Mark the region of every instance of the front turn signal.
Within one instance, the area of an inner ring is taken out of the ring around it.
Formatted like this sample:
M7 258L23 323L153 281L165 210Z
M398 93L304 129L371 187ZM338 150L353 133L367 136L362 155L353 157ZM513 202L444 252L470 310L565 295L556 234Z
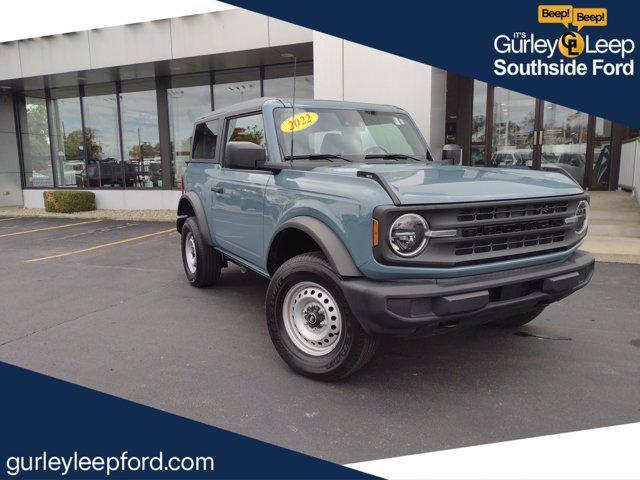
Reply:
M372 225L372 237L373 245L374 247L378 246L379 242L379 223L378 221L374 219Z

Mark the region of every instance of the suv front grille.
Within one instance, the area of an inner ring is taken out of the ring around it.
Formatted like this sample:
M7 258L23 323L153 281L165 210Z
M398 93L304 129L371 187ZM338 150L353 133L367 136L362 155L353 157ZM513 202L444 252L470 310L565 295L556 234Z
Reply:
M481 220L503 219L559 213L563 213L567 211L568 205L568 201L561 201L557 202L551 202L511 205L490 206L465 209L460 209L457 218L459 222L469 222Z
M485 202L472 204L447 204L435 206L398 207L394 206L378 207L373 215L381 221L381 231L388 231L395 218L404 213L412 212L422 215L428 222L431 230L456 231L455 236L432 237L421 255L411 258L399 258L384 241L373 253L380 262L401 265L444 267L483 264L523 257L536 256L566 250L577 244L582 239L575 231L574 224L564 220L575 215L578 204L587 195L576 195L544 199Z

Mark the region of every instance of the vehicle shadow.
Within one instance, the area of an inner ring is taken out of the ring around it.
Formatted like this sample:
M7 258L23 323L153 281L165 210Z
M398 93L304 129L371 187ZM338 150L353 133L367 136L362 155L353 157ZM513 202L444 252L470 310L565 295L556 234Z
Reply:
M368 367L363 373L363 378L354 377L354 382L366 381L371 376L382 378L393 378L398 388L404 383L413 384L417 381L453 386L457 389L468 387L476 388L480 382L495 382L500 385L510 383L512 375L523 375L515 359L522 351L522 345L518 338L514 337L513 332L489 326L479 326L434 336L383 337L376 355Z

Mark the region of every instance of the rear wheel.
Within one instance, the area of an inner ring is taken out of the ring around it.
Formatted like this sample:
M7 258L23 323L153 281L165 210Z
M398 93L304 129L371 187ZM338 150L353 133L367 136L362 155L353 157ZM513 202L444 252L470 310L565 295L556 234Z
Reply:
M297 256L284 263L273 276L267 292L267 321L270 335L276 349L285 362L297 373L320 380L331 381L349 376L364 366L372 357L377 347L377 340L365 332L352 314L339 286L340 280L321 253L314 252Z
M199 287L207 287L212 285L217 282L220 276L222 261L221 254L205 242L198 225L195 217L189 217L185 222L182 228L182 232L181 243L183 264L186 276L192 286Z
M528 312L510 316L503 318L490 322L490 326L491 325L502 328L509 329L514 329L524 325L532 321L540 315L544 309L544 307L540 307L535 309Z

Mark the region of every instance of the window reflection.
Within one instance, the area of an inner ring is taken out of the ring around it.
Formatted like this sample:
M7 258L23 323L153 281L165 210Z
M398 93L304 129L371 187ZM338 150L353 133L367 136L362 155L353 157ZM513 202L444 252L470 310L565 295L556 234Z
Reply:
M149 188L179 188L191 147L193 127L196 120L210 112L212 104L219 109L247 100L260 97L262 88L268 96L291 97L293 93L293 63L191 74L172 77L167 93L169 121L172 184L163 186L158 119L156 79L123 81L118 87L116 82L58 88L26 92L19 100L25 183L27 187L58 187L98 188L103 187ZM297 65L296 94L297 98L313 98L313 62L301 62Z
M49 113L51 121L51 135L53 143L54 167L56 174L57 187L71 187L84 186L84 149L79 91L78 87L65 88L51 89L50 94Z
M213 91L214 93L214 108L219 109L243 101L260 97L260 72L258 68L231 70L215 72Z
M191 148L193 128L195 121L211 111L211 92L209 74L187 75L172 78L171 83L172 87L167 92L168 98L170 131L172 158L172 169L173 187L181 188L181 178L184 172Z
M597 117L596 120L594 140L593 172L592 181L592 187L599 188L609 188L611 147L612 123L608 120Z
M20 115L25 183L27 187L53 187L53 172L51 162L50 140L45 97L44 91L34 91L26 93L20 101Z
M487 83L475 80L473 88L473 102L472 125L472 149L470 163L473 166L482 166L485 164L484 157L485 153L486 127Z
M127 186L153 188L162 188L162 169L161 164L155 79L150 80L139 80L122 83L122 92L120 96L121 119L123 142L123 148L125 159L125 173Z
M485 166L485 144L472 144L471 156L470 163L471 166Z
M551 103L544 103L543 134L541 165L542 170L563 172L571 177L578 183L583 184L586 167L586 150L588 119L588 115L579 111Z
M239 141L255 143L266 149L266 143L263 119L261 114L235 118L230 120L228 123L227 132L227 142Z
M120 148L118 120L118 114L115 83L109 84L86 86L83 101L85 128L84 132L87 164L84 187L111 187L124 185Z
M491 162L492 166L520 168L533 167L533 152L532 145L535 117L535 98L499 87L494 88L492 151Z
M277 65L265 67L263 84L265 96L289 98L293 97L293 79L294 71L293 64L288 64L284 65ZM313 74L313 62L297 63L296 72L296 98L307 99L312 99L314 95Z

